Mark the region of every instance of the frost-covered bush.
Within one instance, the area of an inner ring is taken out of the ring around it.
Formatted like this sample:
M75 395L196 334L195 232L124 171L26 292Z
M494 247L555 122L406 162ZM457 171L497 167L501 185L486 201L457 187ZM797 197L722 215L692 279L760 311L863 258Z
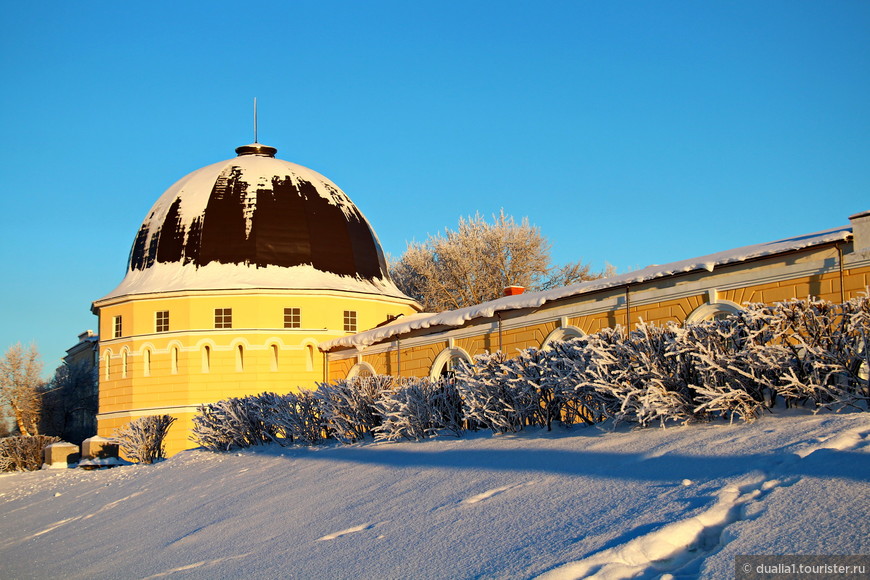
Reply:
M293 427L295 423L287 419L288 407L295 403L295 399L287 395L281 395L271 392L265 392L260 394L239 399L246 409L245 416L248 422L246 426L249 433L248 437L252 444L263 444L271 442L275 442L283 445L287 440L292 441L294 437Z
M635 422L643 426L656 422L663 425L669 422L685 422L692 419L694 391L690 378L690 365L673 349L679 327L672 324L658 326L642 323L627 336L621 328L603 331L588 340L587 347L592 349L591 360L586 372L587 385L609 400L618 401L618 408L615 404L606 408L610 417L616 422Z
M615 339L621 339L621 326L600 333L552 343L547 351L548 369L551 375L551 380L557 382L564 400L561 412L562 421L567 424L582 423L593 424L616 416L620 408L620 399L604 391L596 389L594 385L610 373L609 368L611 362L609 345Z
M522 403L529 402L523 413L526 424L544 427L550 430L553 422L561 420L568 401L572 394L570 388L562 381L560 360L548 351L542 351L532 347L519 352L517 356L505 362L505 378L508 388L514 392Z
M391 376L378 375L369 377L358 377L342 380L338 380L333 383L320 383L315 393L323 420L330 434L343 443L350 443L361 440L371 433L381 424L381 417L378 413L375 405L382 393L393 386L394 381Z
M280 427L284 432L290 442L300 442L310 445L316 444L327 438L318 399L313 391L301 390L299 392L283 395L283 403L278 414Z
M685 325L652 325L641 322L631 333L619 326L550 346L548 350L526 349L510 360L501 352L477 356L473 365L460 364L452 380L398 379L383 376L359 378L320 384L318 390L280 395L269 393L203 405L194 421L194 438L204 447L223 450L269 442L314 444L330 436L348 444L372 434L376 440L420 439L445 430L459 435L463 429L487 428L500 433L520 431L529 425L551 426L554 421L596 423L605 420L632 422L643 426L719 418L751 421L782 397L789 405L810 403L816 406L867 408L870 395L867 370L870 365L870 303L866 296L838 305L816 300L792 301L772 306L753 304L726 318Z
M788 350L790 361L776 392L787 400L833 408L852 407L866 409L870 398L867 370L870 365L870 301L866 295L838 305L820 300L794 300L777 304L773 311L772 330L776 336L779 348Z
M58 437L37 435L33 436L13 436L0 439L0 472L7 471L31 471L40 469L44 460L44 448L49 445L61 441Z
M177 419L169 415L158 415L141 417L132 421L117 431L113 436L119 444L120 451L130 460L140 463L150 464L165 458L165 438L169 429Z
M418 440L436 435L441 431L446 431L458 436L463 431L461 403L454 381L445 379L434 381L424 378L406 378L397 381L391 389L383 391L375 406L381 420L381 424L374 428L374 439L391 441L402 439Z
M231 398L200 406L193 422L192 439L207 449L219 451L248 447L273 442L283 445L297 441L312 444L322 441L325 436L318 401L312 392L304 391L282 395L270 392L238 398Z
M500 433L515 432L522 430L536 411L537 397L532 386L516 378L510 379L516 373L510 369L510 363L502 352L475 356L474 365L460 365L455 374L455 384L462 402L465 417L468 423Z
M225 451L235 448L244 448L261 444L269 440L261 426L259 417L250 401L254 397L231 398L207 404L199 405L198 412L193 419L194 426L192 430L191 439L207 449L215 451Z

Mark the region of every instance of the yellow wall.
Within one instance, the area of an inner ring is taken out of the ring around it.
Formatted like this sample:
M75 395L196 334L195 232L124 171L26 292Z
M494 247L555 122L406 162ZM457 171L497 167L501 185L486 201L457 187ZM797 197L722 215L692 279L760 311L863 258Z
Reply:
M410 301L350 292L305 293L293 291L240 291L236 292L192 292L125 297L96 303L100 327L100 387L98 435L109 437L120 426L141 415L170 414L179 419L171 428L167 451L171 454L194 445L188 438L195 407L200 404L269 391L284 393L301 388L315 388L317 383L324 380L324 356L316 346L322 341L350 334L344 330L344 310L357 312L357 330L369 329L386 320L389 315L409 314L415 311ZM215 310L219 308L232 308L232 329L215 329ZM301 328L284 329L284 308L299 308ZM156 332L154 314L159 311L169 311L169 331ZM113 339L115 316L122 316L122 337ZM207 365L205 347L209 348ZM176 352L177 364L172 363Z

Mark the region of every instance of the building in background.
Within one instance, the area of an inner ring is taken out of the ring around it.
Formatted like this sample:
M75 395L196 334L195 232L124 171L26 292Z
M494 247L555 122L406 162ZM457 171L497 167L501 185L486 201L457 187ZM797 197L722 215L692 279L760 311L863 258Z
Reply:
M98 395L97 370L99 351L98 336L90 329L78 335L78 342L67 350L61 366L57 368L42 394L42 411L40 419L40 433L61 437L64 440L78 445L85 439L96 434L96 417L98 410Z

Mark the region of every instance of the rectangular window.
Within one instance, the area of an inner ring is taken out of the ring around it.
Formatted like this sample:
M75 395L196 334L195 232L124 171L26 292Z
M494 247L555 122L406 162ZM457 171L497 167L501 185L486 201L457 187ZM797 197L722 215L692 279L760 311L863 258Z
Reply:
M232 308L219 308L215 310L215 328L232 328Z
M301 328L301 312L300 308L284 308L284 328Z
M344 311L344 330L347 332L357 332L357 315L356 311Z
M120 338L122 335L122 317L121 315L113 317L113 338Z
M157 311L155 314L155 326L156 332L165 332L169 331L169 311Z

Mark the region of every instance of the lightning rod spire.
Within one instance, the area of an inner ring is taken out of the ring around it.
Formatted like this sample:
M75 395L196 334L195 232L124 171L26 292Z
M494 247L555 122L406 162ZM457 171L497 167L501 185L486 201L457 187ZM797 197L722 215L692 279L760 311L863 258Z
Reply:
M254 143L258 143L258 137L257 114L257 99L258 98L254 97L253 106L253 116L254 138Z

